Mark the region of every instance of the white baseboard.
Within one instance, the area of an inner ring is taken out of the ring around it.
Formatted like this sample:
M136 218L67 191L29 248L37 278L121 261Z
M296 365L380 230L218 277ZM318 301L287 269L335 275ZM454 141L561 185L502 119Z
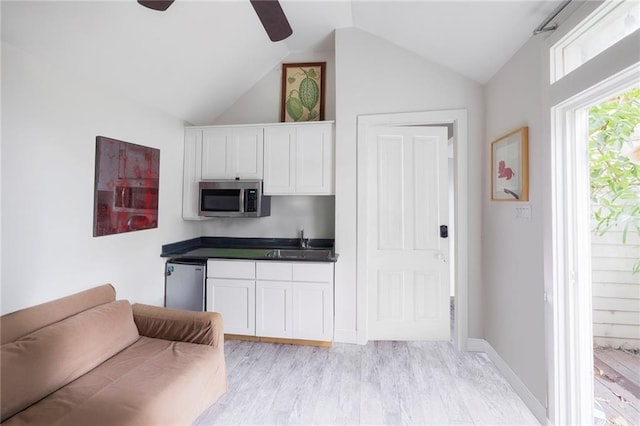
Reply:
M516 374L502 358L494 348L484 339L467 338L467 350L474 352L485 352L489 358L503 375L519 396L542 425L548 424L546 416L546 409L535 397L524 384Z
M334 342L339 343L343 343L358 344L358 338L356 330L336 329L334 331Z

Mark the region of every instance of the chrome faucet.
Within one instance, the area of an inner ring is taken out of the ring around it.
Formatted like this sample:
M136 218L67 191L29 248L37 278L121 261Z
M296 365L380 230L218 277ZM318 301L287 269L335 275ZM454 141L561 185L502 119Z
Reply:
M304 229L300 229L300 247L304 249L308 248L309 246L309 239L304 237Z

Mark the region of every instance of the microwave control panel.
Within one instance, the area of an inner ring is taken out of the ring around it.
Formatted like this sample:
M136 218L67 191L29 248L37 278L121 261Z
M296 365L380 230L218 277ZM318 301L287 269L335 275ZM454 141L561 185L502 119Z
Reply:
M256 189L247 189L245 192L245 212L257 212L257 200L258 196L257 191Z

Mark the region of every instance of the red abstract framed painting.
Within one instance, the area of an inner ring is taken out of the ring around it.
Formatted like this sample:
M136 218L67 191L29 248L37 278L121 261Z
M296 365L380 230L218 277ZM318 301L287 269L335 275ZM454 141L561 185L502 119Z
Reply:
M159 170L159 159L160 151L156 149L97 135L96 142L94 208L93 236L95 237L134 231L145 229L157 228L158 218Z

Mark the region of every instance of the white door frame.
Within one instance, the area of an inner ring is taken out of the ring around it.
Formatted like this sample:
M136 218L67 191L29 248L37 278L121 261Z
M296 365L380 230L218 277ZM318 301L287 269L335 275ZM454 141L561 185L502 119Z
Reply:
M366 234L366 211L361 210L366 194L366 174L367 152L365 148L369 126L396 126L452 124L454 131L454 244L454 254L455 270L452 278L455 284L455 342L458 349L462 351L467 350L468 329L468 171L468 118L466 109L446 110L366 115L358 115L357 120L357 244L356 268L357 318L358 344L367 344L367 308L368 292L366 278L367 267L366 262L367 257L365 240Z
M549 404L547 416L552 424L587 424L593 421L593 351L591 297L590 237L591 231L589 170L587 129L580 129L577 124L586 120L584 108L617 93L625 87L630 87L640 81L640 63L587 89L551 109L552 148L551 157L552 189L551 207L552 255L551 267L552 279L545 285L547 350L548 394Z

